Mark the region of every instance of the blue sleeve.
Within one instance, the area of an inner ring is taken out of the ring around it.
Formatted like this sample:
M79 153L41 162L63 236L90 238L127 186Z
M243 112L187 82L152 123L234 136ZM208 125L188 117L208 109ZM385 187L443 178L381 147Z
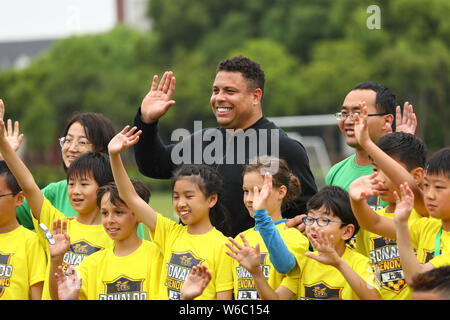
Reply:
M270 261L279 273L286 274L294 268L296 264L296 260L293 254L289 250L275 226L266 209L259 210L254 210L255 225L255 229L258 230L269 252Z

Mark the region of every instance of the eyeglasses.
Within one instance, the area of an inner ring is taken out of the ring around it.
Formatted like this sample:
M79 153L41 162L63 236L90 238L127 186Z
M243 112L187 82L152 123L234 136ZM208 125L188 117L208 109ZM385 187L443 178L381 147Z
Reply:
M326 226L331 222L341 224L346 224L340 221L334 221L330 219L325 217L320 217L316 218L309 216L305 216L307 217L302 218L302 222L303 221L305 225L310 226L314 224L314 222L317 222L317 225L321 227L325 227Z
M339 113L335 113L335 116L338 121L345 121L349 116L352 121L356 120L354 118L355 113L356 114L360 115L362 113L358 112L354 112L350 113L344 112L337 112ZM381 116L389 114L385 112L385 113L368 114L367 116Z
M92 144L87 141L83 140L74 141L71 139L66 137L62 137L58 139L60 144L61 148L68 147L74 143L75 143L75 146L85 148L86 146Z
M16 196L14 195L18 194L18 192L10 192L12 193L0 194L0 198L10 195Z

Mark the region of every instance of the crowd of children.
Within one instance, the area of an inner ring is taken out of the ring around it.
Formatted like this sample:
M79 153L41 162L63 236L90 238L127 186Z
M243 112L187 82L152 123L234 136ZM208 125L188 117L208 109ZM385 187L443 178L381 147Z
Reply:
M450 148L444 148L433 154L428 161L426 147L420 139L409 133L394 132L386 135L375 144L369 136L367 107L361 103L359 113L354 115L354 138L373 160L373 173L353 180L348 191L336 186L327 186L318 191L307 203L307 212L302 218L304 232L288 227L282 213L301 191L301 182L293 175L285 161L272 157L259 157L245 167L243 175L243 202L256 225L233 238L226 238L217 228L223 229L227 227L226 210L223 204L223 179L211 165L182 165L173 173L172 182L173 207L181 223L171 220L156 212L149 204L150 192L142 182L129 178L121 159L121 153L138 143L141 131L127 126L114 136L107 120L93 113L85 116L93 122L86 122L79 117L70 120L61 143L67 178L56 188L41 191L28 168L16 153L16 145L10 138L3 119L5 107L0 99L0 152L4 160L0 162L0 299L168 300L193 299L217 300L298 299L404 300L424 297L428 287L433 298L448 298L439 277L447 282L450 257ZM365 199L376 195L388 205L375 211ZM141 223L147 225L151 240L144 239ZM17 221L30 220L31 232ZM348 245L353 238L355 245Z

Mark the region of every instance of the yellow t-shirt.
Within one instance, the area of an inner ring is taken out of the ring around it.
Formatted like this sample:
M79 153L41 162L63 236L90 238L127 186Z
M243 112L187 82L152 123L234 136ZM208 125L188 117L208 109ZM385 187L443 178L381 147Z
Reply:
M430 262L435 267L439 267L447 265L450 265L450 233L442 229L440 248L441 254L437 257L434 256L436 237L442 225L442 220L431 217L429 218L420 218L409 226L410 232L411 242L413 246L417 251L417 257L419 262L423 264Z
M20 225L18 228L6 233L0 233L0 300L26 300L30 299L30 287L45 280L46 275L45 271L46 267L46 258L45 253L36 234Z
M355 300L359 300L359 298L348 283L344 277L337 269L332 266L326 265L310 258L305 258L300 264L300 277L298 278L289 276L284 278L281 285L288 289L296 295L299 300L319 300L332 299ZM354 250L347 248L342 256L345 262L364 280L373 287L379 290L376 284L376 280L368 258L358 253Z
M40 216L40 222L44 223L52 233L53 221L59 219L62 221L67 220L67 233L70 237L71 244L69 249L64 256L63 261L63 270L66 270L67 264L71 264L78 272L78 267L85 257L103 249L112 247L114 243L113 241L106 232L102 224L94 225L88 225L79 223L76 219L70 220L66 217L49 202L45 197L44 200ZM50 295L48 285L48 276L44 282L43 299L50 299ZM43 241L47 242L46 247L48 257L49 255L48 243L43 232L39 229L37 233ZM48 264L46 274L48 275L50 271L50 264Z
M384 237L361 228L356 236L356 245L355 250L360 253L370 258L370 262L375 268L376 272L381 288L382 299L387 300L411 300L412 291L405 281L396 241ZM386 207L375 211L381 216L391 219L394 217L394 213L386 213ZM408 222L410 224L423 217L413 209Z
M264 274L268 282L272 289L276 290L279 286L286 275L278 273L271 262L268 250L259 232L254 228L250 228L242 233L253 248L258 243L260 244L261 262L261 266ZM257 300L259 297L251 274L234 259L232 267L233 272L234 292L235 300ZM276 223L276 227L289 250L295 257L297 261L300 259L305 259L305 253L309 247L309 241L304 235L294 228L285 229L284 219L281 223ZM288 274L292 276L300 270L295 268ZM239 235L234 239L242 245L242 240Z
M126 256L116 256L113 251L114 248L109 248L95 253L85 258L79 267L82 280L82 285L79 298L81 300L152 300L158 298L159 278L161 271L162 257L158 248L151 242L143 239L142 243L136 251Z
M163 255L163 265L161 275L160 299L167 300L176 300L180 299L180 290L183 283L189 274L193 266L200 264L206 265L212 276L211 280L201 296L195 298L201 300L216 300L216 293L233 289L233 285L231 267L232 259L225 254L225 244L227 239L221 232L214 228L210 231L201 235L192 235L187 232L187 227L180 224L159 214L158 214L155 232L151 234L152 240L160 249Z

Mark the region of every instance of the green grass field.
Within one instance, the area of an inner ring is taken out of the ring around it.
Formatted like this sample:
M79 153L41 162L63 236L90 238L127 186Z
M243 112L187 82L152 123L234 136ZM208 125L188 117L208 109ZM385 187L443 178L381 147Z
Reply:
M178 221L178 218L174 212L172 202L172 195L170 191L165 192L160 191L156 192L152 192L149 203L154 210L168 218L175 220L173 221ZM144 230L145 230L144 234L146 239L149 240L147 228L144 224L143 226Z
M176 217L173 212L172 197L171 191L165 192L157 191L159 192L152 192L151 194L150 201L149 203L152 208L159 213L167 217L175 220Z

